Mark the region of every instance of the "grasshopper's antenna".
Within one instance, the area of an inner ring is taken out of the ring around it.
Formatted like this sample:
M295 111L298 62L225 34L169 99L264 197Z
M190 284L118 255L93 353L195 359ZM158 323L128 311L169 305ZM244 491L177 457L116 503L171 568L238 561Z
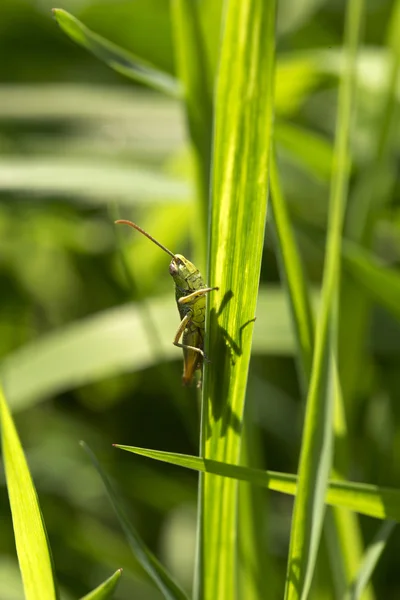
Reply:
M175 259L175 255L169 250L139 226L133 222L128 220L116 220L115 223L118 224L126 224L142 233L145 236L167 253Z

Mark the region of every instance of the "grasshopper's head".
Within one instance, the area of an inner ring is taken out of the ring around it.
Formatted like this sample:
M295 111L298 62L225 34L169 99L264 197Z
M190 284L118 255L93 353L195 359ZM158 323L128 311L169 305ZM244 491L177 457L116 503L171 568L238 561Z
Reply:
M170 274L174 279L176 285L184 289L188 286L188 280L192 275L197 273L198 269L187 259L183 255L175 254L169 266L169 270Z
M198 273L198 269L188 260L182 255L173 253L135 223L127 220L117 220L116 224L125 224L137 230L171 256L172 258L169 268L169 272L174 279L176 285L183 289L190 289L190 277Z

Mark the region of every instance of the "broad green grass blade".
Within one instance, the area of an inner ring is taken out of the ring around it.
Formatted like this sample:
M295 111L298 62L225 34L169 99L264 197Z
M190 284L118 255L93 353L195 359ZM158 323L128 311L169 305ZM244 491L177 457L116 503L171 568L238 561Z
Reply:
M53 14L59 26L71 39L91 52L97 57L117 72L138 82L145 84L166 94L178 97L180 93L179 85L173 77L155 68L141 59L135 56L87 28L83 23L64 10L60 9L53 9Z
M153 148L165 140L177 151L183 142L183 121L178 101L173 98L156 94L151 90L135 91L123 84L110 87L104 84L63 82L59 83L30 83L1 84L0 88L0 118L23 122L29 121L78 120L81 126L91 125L95 121L102 120L111 121L115 124L120 123L125 129L133 125L138 136L142 135L138 130L139 122L144 126L143 135L150 132L153 138L158 130L159 138L150 140ZM53 144L57 141L52 139Z
M12 516L16 547L26 600L54 600L58 598L58 593L54 576L51 552L44 523L35 489L18 435L1 388L0 389L0 418L2 449L9 499Z
M118 584L120 578L122 574L122 569L119 569L109 578L94 590L88 594L81 598L81 600L108 600L112 598Z
M0 192L23 192L31 195L50 196L57 194L82 198L93 205L103 205L112 200L118 199L119 203L127 206L141 204L151 201L156 202L174 201L188 202L192 194L191 186L185 181L165 175L161 172L136 166L127 168L117 164L102 164L100 160L67 160L63 157L57 158L47 156L24 159L3 157L0 161L0 167L2 174L0 182Z
M352 275L357 282L368 292L368 296L375 300L375 302L388 310L396 319L400 320L400 275L398 270L384 266L379 260L366 250L359 246L350 242L346 242L343 247L343 262L344 266Z
M121 503L108 478L99 463L95 455L85 443L81 441L81 445L88 455L93 465L100 476L106 489L111 504L115 512L133 553L138 561L165 598L169 600L187 600L187 596L175 582L165 569L144 543L130 522L121 506Z
M160 461L205 473L210 473L247 482L275 491L292 495L296 495L297 477L291 474L260 470L195 456L116 444L114 446L126 451ZM328 480L326 496L326 503L380 519L390 519L400 522L400 489L379 487L374 485L358 483L346 481Z
M198 194L199 208L195 231L196 236L199 241L200 259L204 263L208 212L208 202L210 182L211 154L212 119L213 112L212 103L212 92L209 88L209 77L206 53L200 24L198 3L188 0L172 0L171 4L173 28L177 63L177 70L181 85L194 160L195 176Z
M350 124L353 103L356 57L363 4L361 0L353 0L348 3L346 19L346 45L347 63L340 89L338 114L328 230L327 247L323 280L321 308L317 324L312 370L307 402L305 420L299 466L299 484L294 505L285 596L285 600L294 600L307 598L312 580L323 521L326 489L332 458L332 415L334 391L334 360L331 353L336 345L336 333L332 330L335 305L334 300L338 291L341 248L340 244L348 181L348 151Z
M209 265L208 285L220 288L208 297L211 309L206 326L207 334L206 351L213 363L205 366L202 411L200 455L236 464L240 458L241 429L256 307L266 215L274 83L275 27L275 1L253 0L244 3L239 0L228 0L225 5L225 15L215 99L215 109ZM235 579L236 567L236 528L237 484L233 481L221 480L207 476L200 483L198 567L195 582L195 597L204 600L234 600L237 590Z
M143 322L141 305L131 304L108 310L59 329L16 351L4 359L0 369L9 401L14 411L26 408L57 393L96 381L112 375L140 370L156 364L160 358L181 360L181 355L171 342L176 331L177 324L176 305L169 294L146 302L146 309L157 332L161 347L155 352ZM268 292L262 289L258 300L257 325L253 340L253 353L281 355L294 354L294 342L285 297L280 289L270 288Z
M356 579L352 584L346 595L344 600L360 600L376 566L386 546L387 542L395 527L396 523L392 521L387 521L381 525L373 541L367 550L360 568Z

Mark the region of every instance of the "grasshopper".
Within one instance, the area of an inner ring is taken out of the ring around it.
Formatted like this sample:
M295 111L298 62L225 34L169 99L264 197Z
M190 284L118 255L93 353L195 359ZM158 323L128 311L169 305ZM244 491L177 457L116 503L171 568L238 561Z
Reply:
M140 232L172 257L169 267L169 273L174 278L176 302L181 321L173 341L174 345L183 349L184 367L182 380L184 385L189 385L192 381L196 370L200 370L204 360L208 361L203 349L204 345L206 298L206 294L219 288L206 286L198 269L187 259L182 255L173 253L135 223L128 220L116 220L115 224L126 224ZM199 388L201 385L201 378L198 383ZM182 339L182 343L178 340Z

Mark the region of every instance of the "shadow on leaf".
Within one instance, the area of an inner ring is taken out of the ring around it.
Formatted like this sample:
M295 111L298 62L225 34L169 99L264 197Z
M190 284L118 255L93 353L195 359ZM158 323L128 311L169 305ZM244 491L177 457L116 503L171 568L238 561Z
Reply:
M242 425L240 420L226 400L227 386L226 382L229 382L238 357L243 353L242 346L243 330L256 319L250 319L238 328L237 336L233 337L225 328L220 325L220 317L234 296L232 289L225 293L218 310L212 309L210 313L210 355L213 365L210 374L210 385L213 390L211 401L211 406L214 423L221 420L220 437L225 436L228 428L232 428L236 433L240 433ZM207 438L211 437L211 427L209 421L207 424Z

